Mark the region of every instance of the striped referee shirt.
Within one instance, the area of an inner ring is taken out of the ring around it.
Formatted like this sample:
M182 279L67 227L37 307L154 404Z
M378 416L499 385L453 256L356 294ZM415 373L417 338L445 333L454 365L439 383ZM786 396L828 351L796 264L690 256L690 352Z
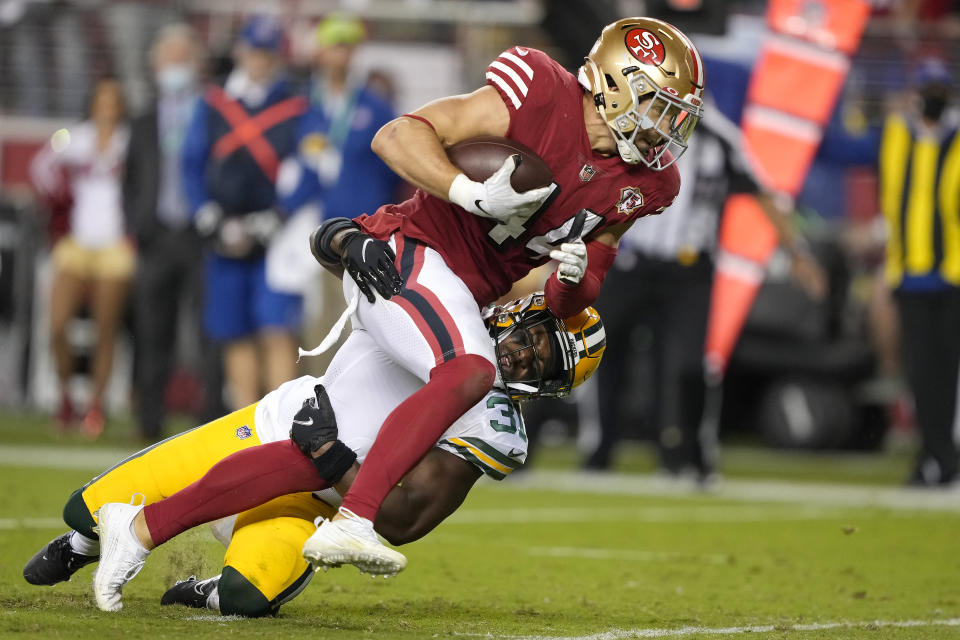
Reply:
M659 215L643 217L633 224L621 240L620 252L631 251L653 258L669 261L684 261L685 257L694 257L701 253L713 253L716 246L718 220L728 195L732 193L757 193L761 188L741 149L741 130L714 107L695 129L686 152L678 161L681 178L680 191L673 204Z

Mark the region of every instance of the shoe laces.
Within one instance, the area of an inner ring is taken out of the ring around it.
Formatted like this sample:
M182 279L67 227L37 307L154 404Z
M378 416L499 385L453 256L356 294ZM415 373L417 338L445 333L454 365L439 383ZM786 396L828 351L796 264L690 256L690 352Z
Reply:
M342 506L337 510L345 519L364 524L370 521L365 518L363 518L351 510L350 510Z
M352 511L341 506L338 510L350 528L355 534L359 534L368 537L377 538L374 527L373 522L356 514Z

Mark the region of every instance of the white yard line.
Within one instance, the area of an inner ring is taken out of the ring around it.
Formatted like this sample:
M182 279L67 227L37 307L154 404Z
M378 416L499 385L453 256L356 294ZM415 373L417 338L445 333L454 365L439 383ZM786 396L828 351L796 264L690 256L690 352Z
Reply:
M731 556L724 554L696 554L679 552L659 551L646 551L631 549L596 548L578 547L529 547L526 552L531 556L572 558L598 560L629 560L643 562L680 562L684 561L711 564L730 564Z
M524 490L533 489L572 493L649 496L684 496L701 497L710 496L735 501L793 503L843 507L869 507L899 510L923 510L960 512L960 487L944 490L838 484L805 483L770 480L724 480L706 490L701 490L688 483L681 483L653 475L614 473L592 473L534 470L510 477L501 483L505 489Z
M5 530L46 529L64 529L66 526L61 518L45 517L41 518L0 518L0 531Z
M117 448L112 449L53 446L21 445L11 445L5 444L0 447L0 465L14 467L59 469L101 471L110 467L136 451Z
M490 634L471 634L454 632L454 635L466 637L481 637L493 640L617 640L629 638L665 638L698 635L734 635L754 633L765 633L789 631L817 631L837 629L919 628L926 627L960 627L960 618L937 620L903 620L846 621L789 625L783 624L754 625L727 627L698 627L688 626L674 629L652 628L618 629L582 636L497 636Z
M670 506L646 506L642 504L617 507L570 507L462 509L451 515L444 523L462 525L487 524L612 522L635 522L658 523L683 522L756 522L818 520L844 517L846 512L837 507L824 508L812 505L797 506L787 505L720 505L692 506L682 503Z

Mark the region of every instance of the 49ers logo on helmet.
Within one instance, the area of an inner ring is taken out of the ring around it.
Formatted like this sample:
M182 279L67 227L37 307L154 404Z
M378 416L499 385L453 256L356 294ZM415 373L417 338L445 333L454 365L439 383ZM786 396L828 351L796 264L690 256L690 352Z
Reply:
M625 45L633 56L639 61L644 64L656 66L661 64L665 58L665 49L663 43L652 31L642 28L635 28L626 33L625 40Z

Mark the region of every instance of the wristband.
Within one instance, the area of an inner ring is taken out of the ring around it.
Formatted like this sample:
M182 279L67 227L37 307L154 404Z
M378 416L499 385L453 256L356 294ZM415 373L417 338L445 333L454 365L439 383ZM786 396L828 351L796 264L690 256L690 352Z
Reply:
M459 173L452 182L448 194L448 200L453 203L470 212L476 212L475 201L479 183L470 179L463 173Z
M337 438L328 450L319 456L311 459L320 476L331 486L337 483L350 468L357 459L357 454Z
M331 243L336 234L345 229L361 230L359 224L347 218L333 218L322 223L312 234L310 240L311 249L315 257L322 263L333 265L341 264L342 256L333 250Z

